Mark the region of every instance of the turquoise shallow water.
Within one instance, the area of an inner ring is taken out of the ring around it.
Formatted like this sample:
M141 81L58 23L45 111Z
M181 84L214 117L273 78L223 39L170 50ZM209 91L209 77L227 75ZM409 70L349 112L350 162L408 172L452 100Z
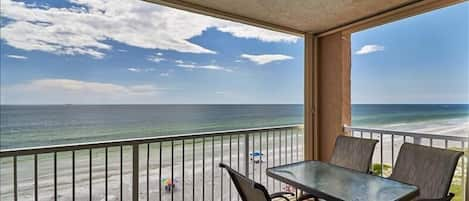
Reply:
M457 119L464 120L464 119L469 121L469 104L393 104L395 105L387 104L357 104L352 106L352 122L354 126L387 126L397 124L406 124L427 121L452 120Z
M303 105L60 105L38 106L10 106L2 105L0 109L0 149L84 142L177 134L198 132L260 127L303 123ZM431 127L436 132L451 129L458 135L465 133L469 126L465 123L469 122L469 105L438 105L352 105L352 125L405 130L417 130Z

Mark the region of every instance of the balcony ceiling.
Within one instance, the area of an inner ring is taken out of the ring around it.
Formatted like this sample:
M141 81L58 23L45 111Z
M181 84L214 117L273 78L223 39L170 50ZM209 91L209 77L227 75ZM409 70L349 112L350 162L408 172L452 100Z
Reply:
M219 12L218 17L221 15L231 16L230 19L243 18L243 22L254 20L258 24L274 25L280 27L286 28L293 32L301 33L306 32L318 33L368 17L395 8L416 2L416 0L388 0L384 1L378 0L183 0L146 0L150 1L197 12L203 8L205 14L209 14L213 11ZM197 7L196 9L189 9L192 8Z

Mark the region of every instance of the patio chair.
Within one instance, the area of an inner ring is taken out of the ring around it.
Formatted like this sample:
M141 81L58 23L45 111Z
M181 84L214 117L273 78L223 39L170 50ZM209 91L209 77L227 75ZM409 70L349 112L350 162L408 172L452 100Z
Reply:
M456 151L442 149L419 145L404 143L401 148L394 168L390 177L388 178L417 186L419 189L419 196L414 200L424 201L428 201L432 200L437 201L449 201L454 197L454 193L448 193L459 158L465 153Z
M375 147L378 141L369 139L362 139L354 137L348 136L337 136L335 144L332 157L329 163L338 166L346 168L365 173L370 173L370 167ZM309 199L318 200L313 195L306 193L298 198L297 201L301 201Z
M287 201L291 200L284 196L287 195L294 196L294 193L288 192L280 192L272 194L269 194L266 188L261 184L257 183L254 181L234 170L226 164L220 163L218 166L227 170L240 196L243 201L270 201L278 198Z

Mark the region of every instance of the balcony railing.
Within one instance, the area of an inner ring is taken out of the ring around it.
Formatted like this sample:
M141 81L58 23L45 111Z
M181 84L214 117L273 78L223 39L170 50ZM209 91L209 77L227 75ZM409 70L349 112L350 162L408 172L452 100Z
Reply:
M272 192L289 190L297 192L288 186L265 176L265 168L303 160L303 129L301 125L284 126L167 136L77 144L3 150L0 151L0 200L135 200L224 200L239 200L238 194L232 185L227 174L217 167L218 162L224 162L258 182L262 183ZM468 137L449 136L408 132L352 127L343 127L355 137L379 139L373 160L375 172L382 176L389 175L398 154L399 149L403 142L416 143L440 148L464 150L469 146ZM467 173L469 169L466 156L461 159L453 182L453 186L459 186L459 196L462 201L467 184ZM176 185L172 190L171 181Z
M174 200L239 200L238 195L231 183L228 175L216 166L220 161L229 164L234 168L268 187L270 191L289 190L287 186L265 176L265 168L297 161L303 160L303 130L301 125L291 125L274 127L223 131L122 140L16 149L0 150L0 200L36 200L106 200L157 200L161 201Z
M343 128L354 137L375 139L379 140L373 158L374 172L381 176L389 176L392 171L392 168L398 154L400 147L404 142L424 145L434 147L464 151L466 151L469 143L469 137L430 134L426 133L407 132L388 130L353 127L352 127L346 126ZM469 171L469 166L467 163L467 153L460 160L453 179L452 190L458 190L456 199L465 200L464 198L468 196L467 186L468 184L467 174Z

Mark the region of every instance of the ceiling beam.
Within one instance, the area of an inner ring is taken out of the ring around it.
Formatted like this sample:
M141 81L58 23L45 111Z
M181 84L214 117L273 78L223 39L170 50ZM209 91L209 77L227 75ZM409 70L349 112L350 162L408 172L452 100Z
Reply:
M144 1L158 4L174 8L188 11L214 17L232 21L250 25L284 33L295 35L300 37L304 36L305 32L289 27L274 24L260 20L258 20L239 15L219 10L192 3L184 1L178 0L144 0Z
M468 0L417 0L410 3L369 16L351 22L316 34L319 38L320 37L340 32L354 33L362 30L374 27L406 18L441 8L449 6L466 1Z

